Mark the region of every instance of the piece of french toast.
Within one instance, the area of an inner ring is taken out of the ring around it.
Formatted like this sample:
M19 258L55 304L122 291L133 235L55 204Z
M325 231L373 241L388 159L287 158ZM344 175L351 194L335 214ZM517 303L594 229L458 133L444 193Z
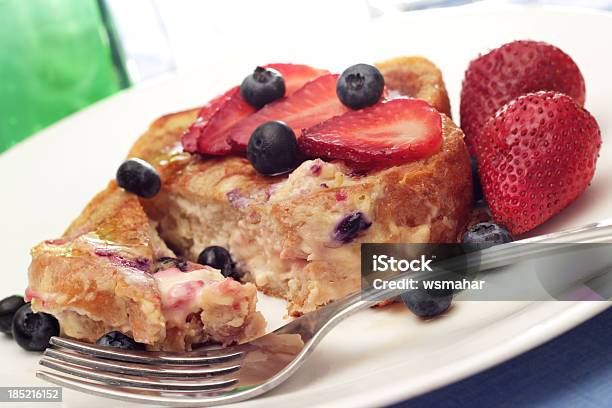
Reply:
M46 241L33 248L26 298L31 299L33 310L50 313L57 317L64 335L93 342L108 331L118 330L153 349L180 351L189 350L192 344L212 341L226 344L258 337L264 330L264 318L255 310L256 288L250 284L242 285L231 279L223 277L219 271L186 262L172 263L174 254L165 245L150 222L136 196L123 191L113 182L93 199L60 239Z
M441 72L437 66L427 59L419 56L405 56L389 59L376 65L385 78L386 87L400 94L425 100L440 112L451 118L450 103Z
M288 299L290 315L300 315L358 290L360 283L360 243L365 242L454 242L467 219L472 199L471 169L462 131L443 113L443 145L438 153L425 159L364 174L357 173L341 162L325 162L319 159L305 161L288 176L266 177L259 175L248 161L241 157L203 158L182 153L179 137L196 118L197 109L165 116L157 120L135 144L129 155L149 161L157 167L163 179L162 191L153 200L143 200L144 208L157 225L159 234L173 250L189 259L196 259L200 251L211 244L227 247L244 275L244 280L254 282L262 292ZM404 95L421 97L435 107L449 113L448 97L439 70L429 61L420 57L401 57L379 64L389 90ZM361 213L372 225L349 243L333 240L334 229L345 216Z

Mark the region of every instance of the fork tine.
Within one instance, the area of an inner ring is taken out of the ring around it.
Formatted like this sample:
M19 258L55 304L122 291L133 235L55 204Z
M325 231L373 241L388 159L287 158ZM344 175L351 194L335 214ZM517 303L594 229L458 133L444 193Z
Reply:
M238 379L232 379L216 381L190 380L173 381L161 380L157 378L140 377L125 375L115 375L111 373L100 372L92 369L78 366L48 357L43 357L39 363L43 366L71 375L105 383L113 386L128 387L151 389L168 391L193 392L213 391L225 389L237 383Z
M233 347L182 353L154 352L148 352L130 351L96 345L58 337L52 337L50 343L55 346L61 347L79 352L98 357L130 362L148 364L192 365L206 365L222 363L237 359L243 356L244 353L237 347Z
M109 372L131 375L140 376L146 375L158 377L214 377L229 374L237 371L241 368L240 364L232 365L227 365L216 368L207 367L201 368L193 366L175 366L163 365L141 364L104 359L59 349L49 348L44 351L45 356L50 357L76 365Z

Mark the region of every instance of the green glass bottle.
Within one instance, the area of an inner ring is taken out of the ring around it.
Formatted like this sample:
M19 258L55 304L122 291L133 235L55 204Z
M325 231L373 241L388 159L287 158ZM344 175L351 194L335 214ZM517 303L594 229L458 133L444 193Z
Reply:
M103 0L0 0L0 153L39 130L75 111L116 92L129 84L121 53L112 24Z

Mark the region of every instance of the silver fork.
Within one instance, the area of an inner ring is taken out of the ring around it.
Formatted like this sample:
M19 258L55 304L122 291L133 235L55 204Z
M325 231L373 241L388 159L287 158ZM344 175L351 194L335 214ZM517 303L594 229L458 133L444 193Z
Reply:
M100 396L129 401L171 406L210 406L246 400L271 390L295 373L326 334L347 317L361 310L372 306L372 302L393 298L404 291L395 289L376 290L369 288L298 318L278 329L251 342L226 348L202 349L186 353L146 352L119 350L57 337L51 339L51 347L46 350L39 364L62 373L42 370L36 373L37 377L65 387ZM612 219L577 228L502 245L482 251L477 262L481 271L511 264L533 252L541 251L541 247L528 245L535 242L571 243L576 242L612 242ZM400 280L409 276L405 272L391 279Z

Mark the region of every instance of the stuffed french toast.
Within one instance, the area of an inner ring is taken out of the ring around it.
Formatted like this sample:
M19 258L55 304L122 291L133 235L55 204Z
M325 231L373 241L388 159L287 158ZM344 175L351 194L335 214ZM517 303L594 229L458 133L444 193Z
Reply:
M264 332L263 317L255 310L256 290L286 299L291 316L308 312L360 289L360 244L366 242L456 242L469 217L472 195L470 159L461 129L451 121L448 97L440 71L428 60L418 57L401 57L372 66L361 63L338 75L304 65L274 64L258 68L239 85L197 109L167 115L156 120L136 142L113 182L90 203L62 237L42 243L33 249L28 293L33 309L56 315L65 334L89 342L110 331L119 331L152 349L187 350L197 343L216 342L227 344L248 340Z

